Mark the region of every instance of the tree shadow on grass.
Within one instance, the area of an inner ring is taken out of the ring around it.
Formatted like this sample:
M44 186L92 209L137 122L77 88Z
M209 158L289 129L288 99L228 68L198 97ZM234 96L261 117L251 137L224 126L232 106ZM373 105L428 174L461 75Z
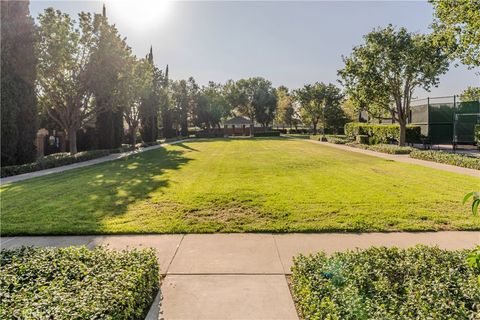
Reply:
M168 187L170 183L165 174L166 170L177 170L187 163L192 160L186 156L187 151L160 148L154 150L131 156L127 158L29 180L2 188L2 197L4 201L2 205L2 219L3 231L10 235L31 234L95 234L108 232L105 228L105 222L112 218L121 218L128 210L130 205L149 199L152 193Z

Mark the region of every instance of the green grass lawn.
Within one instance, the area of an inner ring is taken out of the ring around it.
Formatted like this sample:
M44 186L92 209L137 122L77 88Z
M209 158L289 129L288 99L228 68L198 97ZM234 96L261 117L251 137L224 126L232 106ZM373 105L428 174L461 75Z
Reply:
M305 141L283 138L199 141L184 143L143 153L129 158L2 186L1 191L1 235L28 234L149 233L200 232L292 231L382 231L405 230L480 230L480 217L471 217L469 206L460 204L464 194L480 188L480 179L418 166L390 161L324 146Z

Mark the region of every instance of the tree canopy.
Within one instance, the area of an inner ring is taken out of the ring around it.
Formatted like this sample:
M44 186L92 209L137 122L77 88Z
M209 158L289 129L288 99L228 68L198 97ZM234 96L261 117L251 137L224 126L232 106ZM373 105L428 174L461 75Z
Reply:
M434 6L435 18L432 27L434 30L434 40L436 44L447 49L451 57L460 59L461 62L471 67L480 67L480 1L476 0L428 0Z
M432 86L436 86L439 81L439 76L448 70L448 59L441 47L435 45L429 36L408 32L404 27L397 30L391 25L385 28L376 29L365 36L365 43L354 48L352 54L348 57L344 57L345 67L339 71L341 82L346 89L346 93L361 101L365 109L380 108L390 113L400 125L400 135L399 144L404 146L407 120L410 112L410 104L415 88L422 88L428 91Z

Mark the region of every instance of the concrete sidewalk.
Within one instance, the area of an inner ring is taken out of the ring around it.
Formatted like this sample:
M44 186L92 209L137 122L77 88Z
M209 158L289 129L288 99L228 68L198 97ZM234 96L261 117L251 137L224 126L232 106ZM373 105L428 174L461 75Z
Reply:
M158 319L161 315L166 319L298 319L285 277L290 274L293 256L318 252L322 250L328 253L372 246L395 246L405 248L418 244L435 245L447 249L456 249L471 248L480 243L480 232L453 232L446 232L348 233L286 234L204 234L84 236L8 237L0 238L1 248L12 248L24 245L45 246L54 246L85 245L92 248L99 245L107 245L113 249L121 249L151 247L156 249L161 271L165 275L161 289L163 298L160 315L158 308L159 296L149 315L149 319Z
M2 178L0 180L0 184L3 185L8 183L12 183L29 179L43 176L51 174L70 170L89 166L97 164L116 160L140 153L179 143L187 141L189 139L183 139L185 140L180 140L153 146L141 148L132 151L120 153L112 154L102 157L86 161L75 163L54 168L37 171L13 176Z
M345 145L336 144L320 141L308 139L301 139L325 146L363 154L377 157L389 160L405 163L413 164L431 168L441 170L467 175L480 178L480 171L478 170L460 167L452 165L444 164L431 161L422 160L408 157L410 155L397 155L389 154L347 146Z

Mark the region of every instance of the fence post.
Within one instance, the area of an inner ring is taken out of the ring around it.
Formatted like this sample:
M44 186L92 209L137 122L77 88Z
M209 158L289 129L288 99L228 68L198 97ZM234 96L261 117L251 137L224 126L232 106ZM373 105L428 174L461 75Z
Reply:
M456 111L456 95L453 96L454 103L453 106L453 139L452 144L454 153L456 150L456 139L457 141L456 134L456 122L457 118Z

